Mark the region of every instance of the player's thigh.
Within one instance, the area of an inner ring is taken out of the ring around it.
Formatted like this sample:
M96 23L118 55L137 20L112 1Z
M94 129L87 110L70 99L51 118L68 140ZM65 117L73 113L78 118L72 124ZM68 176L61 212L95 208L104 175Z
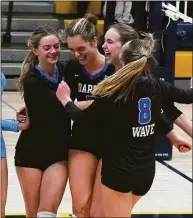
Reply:
M107 217L129 217L131 216L132 204L132 194L131 192L127 193L119 192L112 189L104 185L102 185L102 201L104 208L104 216Z
M19 181L21 188L25 204L26 209L26 213L27 217L36 217L39 205L40 193L40 188L42 176L42 171L38 169L34 168L20 167L16 166L16 170Z
M65 190L68 177L68 170L67 161L60 161L55 163L54 163L47 168L44 172L42 178L40 194L40 200L39 211L47 211L51 212L56 213L59 206L61 202Z
M96 157L92 154L88 152L77 150L70 150L69 155L69 175L70 187L72 196L73 204L83 204L91 200L92 194L95 178L98 161Z
M102 197L101 195L102 190L101 177L102 159L101 159L98 164L96 174L94 186L93 191L91 207L90 213L91 217L104 217L104 215L103 206L101 201Z
M139 196L132 193L132 210L134 207L141 198L143 196Z

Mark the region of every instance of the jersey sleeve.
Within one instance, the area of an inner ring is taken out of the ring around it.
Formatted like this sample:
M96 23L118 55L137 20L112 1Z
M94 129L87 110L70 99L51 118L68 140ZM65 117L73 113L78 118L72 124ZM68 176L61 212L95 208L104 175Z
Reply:
M193 90L192 88L184 90L176 87L173 85L165 81L161 80L159 80L159 82L161 86L163 100L165 100L169 102L175 102L188 104L193 103Z
M19 131L18 127L19 123L17 120L12 120L2 119L1 122L1 126L2 130L7 131L18 132Z
M164 114L164 116L165 114L167 118L173 122L182 114L182 111L181 111L175 106L173 102L165 100L162 103L162 107Z
M71 101L67 103L65 107L65 109L69 117L74 121L75 121L80 117L83 112L83 111L76 106L74 102Z
M104 106L101 99L95 96L94 95L94 99L95 99L86 109L82 110L78 107L76 106L74 102L70 101L65 105L65 110L70 118L74 121L75 121L79 118L80 118L83 113L85 116L95 116L96 113L97 115L97 117L102 117L102 114L103 116L105 109L104 111ZM85 115L86 113L87 115Z
M157 121L157 128L166 135L173 129L172 125L170 124L162 113L160 113L160 114Z

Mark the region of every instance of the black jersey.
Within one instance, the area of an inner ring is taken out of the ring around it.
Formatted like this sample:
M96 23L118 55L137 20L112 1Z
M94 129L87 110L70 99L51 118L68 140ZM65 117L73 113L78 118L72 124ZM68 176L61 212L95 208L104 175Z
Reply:
M171 100L164 99L162 103L162 111L165 117L171 122L175 121L182 113L183 112L179 110L174 104L174 102L169 101ZM159 78L158 73L160 72L158 71L157 70L157 64L155 59L151 59L153 60L149 63L151 63L151 67L150 65L152 72L152 74L156 76L155 77ZM165 80L164 78L160 78L160 80Z
M71 89L71 97L73 100L76 99L79 101L83 101L93 99L93 96L90 94L97 84L101 81L107 78L116 72L114 66L106 64L102 70L98 73L94 75L89 74L83 65L82 65L76 60L70 60L66 65L64 70L65 74L65 81L67 82ZM164 109L164 114L169 120L173 121L177 119L182 113L171 101L164 100L162 106L163 111Z
M63 73L60 68L58 68L56 80L50 78L44 73L36 65L27 75L24 81L24 99L28 112L30 120L30 125L29 129L21 132L19 139L16 146L16 151L25 151L31 153L31 155L41 154L43 158L49 158L48 155L52 156L55 154L63 153L67 152L67 150L71 133L71 127L70 120L65 111L61 102L57 99L56 95L56 91L58 86L62 79Z
M85 69L84 65L81 65L78 61L74 60L72 60L67 63L65 71L66 75L65 79L69 86L70 86L72 94L72 98L75 99L75 98L79 101L83 101L92 99L91 93L97 84L101 81L107 78L112 75L115 71L113 66L108 64L105 64L102 70L96 74L92 75Z
M165 99L169 99L174 102L185 103L193 103L193 90L191 89L186 91L176 88L170 84L160 80L143 77L137 83L134 97L129 97L126 102L122 100L115 102L116 96L109 98L100 98L95 100L93 104L82 112L79 119L78 119L73 128L72 136L74 143L82 143L86 146L99 151L102 157L111 157L112 160L125 154L129 154L128 160L130 164L135 163L143 164L151 162L155 157L155 152L152 140L156 132L156 128L159 124L160 111L162 107L162 101ZM97 144L98 148L93 148L93 143Z

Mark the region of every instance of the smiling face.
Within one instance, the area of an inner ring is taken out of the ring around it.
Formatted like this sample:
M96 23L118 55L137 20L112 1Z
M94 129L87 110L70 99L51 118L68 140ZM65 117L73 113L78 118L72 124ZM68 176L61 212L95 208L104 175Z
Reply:
M111 28L106 32L105 37L105 41L102 47L103 47L105 53L106 61L107 63L115 65L119 62L119 56L122 48L122 44L121 39L119 33L113 28Z
M68 36L67 39L68 48L69 48L72 54L80 63L80 64L85 65L93 60L93 58L97 52L97 41L98 43L97 37L95 37L92 43L88 41L86 41L79 35L75 35L77 36L71 36L73 37Z
M60 43L58 37L55 35L47 35L49 36L45 36L40 39L38 48L32 50L37 57L38 55L39 63L45 64L43 65L49 64L53 65L57 63L61 51L60 48Z

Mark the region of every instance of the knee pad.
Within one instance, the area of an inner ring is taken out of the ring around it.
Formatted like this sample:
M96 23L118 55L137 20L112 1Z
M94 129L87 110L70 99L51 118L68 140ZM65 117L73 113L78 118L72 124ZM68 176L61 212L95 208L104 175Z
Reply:
M57 214L47 211L41 211L37 213L37 217L48 217L46 218L53 217L57 217Z

